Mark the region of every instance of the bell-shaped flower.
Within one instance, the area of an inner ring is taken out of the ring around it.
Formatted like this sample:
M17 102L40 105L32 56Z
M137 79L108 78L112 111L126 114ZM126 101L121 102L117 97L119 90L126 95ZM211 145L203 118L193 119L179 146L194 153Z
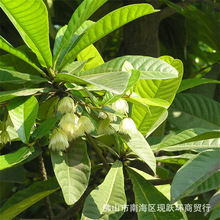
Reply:
M69 147L68 138L64 131L61 129L55 129L53 132L53 133L50 139L49 145L49 149L53 150L54 151L62 151L68 148Z
M113 128L110 127L110 121L107 117L107 119L103 120L100 121L97 129L97 133L100 135L102 134L106 135L110 135L114 133L115 132Z
M107 113L101 112L100 111L98 117L102 119L106 119L107 117L111 120L109 121L117 121L117 116L112 113L106 112Z
M129 134L133 133L133 134L137 132L136 126L134 122L131 118L124 118L119 125L119 131L120 133Z
M61 113L62 114L69 113L75 110L75 105L73 99L69 97L65 97L61 99L58 104L58 108L57 111Z
M120 114L125 114L127 111L127 114L129 110L128 109L128 104L125 100L121 99L118 99L116 102L112 103L112 109L113 109L117 112L122 113Z
M92 132L95 128L93 124L89 118L85 116L81 116L79 119L79 126L82 126L84 130L84 132L88 133L88 134Z
M6 131L2 131L0 136L1 138L1 143L4 145L8 143L9 141L11 143L10 137L8 132L5 130Z

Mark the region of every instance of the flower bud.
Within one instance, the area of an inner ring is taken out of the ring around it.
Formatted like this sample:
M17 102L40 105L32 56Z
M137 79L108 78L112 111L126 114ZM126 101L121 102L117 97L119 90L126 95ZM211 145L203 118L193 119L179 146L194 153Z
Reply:
M10 143L10 138L9 133L5 130L6 131L2 131L1 136L1 143L4 145L8 143L9 141Z
M80 125L78 126L82 126L84 130L84 132L88 133L88 134L90 133L95 129L93 124L89 118L85 116L81 116L79 119L79 123Z
M50 139L49 148L50 149L54 151L60 151L64 150L69 147L68 138L64 131L61 129L55 129L53 132L53 133Z
M62 114L69 113L74 110L75 110L75 105L73 99L72 99L69 97L64 97L64 98L60 100L58 104L58 109L56 110Z
M107 117L108 116L111 122L112 121L117 121L117 116L112 113L106 112L107 113L101 112L100 111L98 117L102 119L106 119Z
M125 114L127 112L128 114L128 104L125 100L121 99L118 99L116 102L112 103L112 109L113 109L117 112L122 113L120 114Z
M107 117L107 119L103 120L100 121L97 129L97 132L100 136L101 134L110 135L114 133L114 131L110 126L110 121Z
M131 118L127 118L123 119L119 125L119 132L121 133L128 134L133 133L133 134L137 132L136 126L134 122Z

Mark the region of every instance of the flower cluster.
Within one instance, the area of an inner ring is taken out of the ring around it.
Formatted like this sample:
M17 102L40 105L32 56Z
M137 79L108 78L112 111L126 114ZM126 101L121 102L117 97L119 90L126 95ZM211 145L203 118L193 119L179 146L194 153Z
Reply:
M75 110L76 110L74 102L70 97L64 97L58 104L58 111L63 114L63 115L60 121L59 126L60 128L54 130L54 131L50 139L50 141L49 148L53 150L64 150L69 147L69 142L80 137L84 135L85 132L88 133L92 132L95 129L93 124L89 118L85 116L81 116L80 118L75 114Z

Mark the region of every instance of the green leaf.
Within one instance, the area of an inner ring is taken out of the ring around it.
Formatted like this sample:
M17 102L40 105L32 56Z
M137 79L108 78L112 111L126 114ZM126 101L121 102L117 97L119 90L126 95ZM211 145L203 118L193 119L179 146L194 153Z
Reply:
M194 191L194 190L211 176L219 170L220 166L220 151L218 150L209 150L200 153L193 158L191 159L184 165L179 169L173 180L171 187L171 198L172 202L174 202L188 195Z
M156 173L156 160L154 155L149 145L143 136L138 130L137 132L133 133L131 133L128 135L118 133L123 140L133 152L137 155L151 168L154 173Z
M39 139L48 134L49 132L55 125L58 120L58 117L54 117L47 119L47 120L40 124L40 126L36 128L31 136L35 139Z
M210 83L218 83L219 85L220 81L212 79L202 78L194 78L192 79L186 79L182 80L182 81L179 88L177 93L179 93L188 89L192 88L196 86L205 84Z
M101 56L100 54L93 44L92 44L80 52L77 56L77 60L80 61L89 60L84 67L84 70L88 70L96 67L104 63L104 61Z
M190 195L190 196L195 195L202 194L209 191L220 188L220 171L217 172L210 177L195 189Z
M63 71L63 73L67 73L72 75L76 75L76 76L80 75L79 72L81 72L86 64L88 62L86 61L75 61L73 62L67 66L65 68Z
M163 80L139 80L139 81L134 87L134 92L138 94L140 97L145 98L157 98L165 100L171 104L173 100L182 78L183 72L183 65L181 61L168 56L164 56L164 57L159 58L162 59L175 68L179 73L179 74L178 78ZM154 106L150 106L149 109L150 113L145 111L142 107L135 105L133 105L132 112L132 119L134 120L139 131L144 135L149 132L154 125L158 122L159 118L163 115L166 110L166 109L159 107Z
M138 70L141 72L140 79L162 79L177 78L178 76L178 71L173 67L166 62L160 59L150 57L142 56L136 56L132 55L134 56L125 56L114 59L99 66L90 70L85 71L80 74L82 75L86 75L102 73L115 72L131 72L125 69L125 64L129 62L132 66L134 70Z
M0 78L1 84L6 83L18 84L22 84L28 82L34 83L37 84L44 82L48 82L48 80L44 78L38 76L22 73L15 71L14 71L3 69L0 68Z
M19 164L21 162L31 155L34 150L33 147L29 148L30 147L23 147L18 150L12 153L7 154L3 155L0 156L0 170L3 170L14 166L15 165Z
M82 141L75 141L70 143L70 148L65 152L51 152L51 155L53 167L56 177L62 190L65 201L68 205L71 205L78 201L86 189L88 185L90 175L90 171L91 167L89 157L88 159L87 151L86 142Z
M195 155L193 154L180 154L182 155L172 156L164 156L156 157L156 161L162 162L165 163L175 164L179 164L183 165L184 164Z
M84 205L82 219L107 219L111 220L120 219L124 212L121 210L121 206L127 205L126 204L126 196L124 190L124 184L123 167L121 162L120 161L116 161L112 166L110 170L106 176L104 182L100 185L94 190L93 190L87 198ZM112 208L116 206L119 207L119 211L114 211ZM110 211L104 209L108 206L112 207Z
M46 7L42 0L17 1L5 0L1 0L0 5L13 24L16 28L26 44L30 47L33 52L37 55L38 59L42 66L49 68L52 66L52 56L50 51L49 38L49 34L48 15Z
M30 133L36 119L38 110L38 103L37 99L33 96L32 97L24 98L26 99L20 97L15 99L11 102L7 106L10 117L15 128L19 136L19 137L23 143L28 143L30 135Z
M8 52L18 58L24 61L24 62L28 64L40 73L40 74L45 75L45 74L36 64L32 62L29 58L24 52L20 50L15 48L1 36L0 37L0 48ZM1 58L2 59L2 55ZM0 61L2 62L2 60Z
M214 209L211 214L209 220L218 220L220 217L220 207L218 207Z
M148 4L132 4L134 5L129 5L118 9L108 14L95 23L85 34L78 43L66 56L62 64L58 69L60 71L70 62L76 58L76 57L79 53L81 51L90 45L94 43L108 34L112 32L122 26L136 19L145 15L150 14L157 11L152 6Z
M90 75L81 77L73 75L61 73L56 75L55 81L58 82L66 82L82 84L91 84L96 86L99 88L116 93L117 94L121 94L126 88L128 81L129 77L129 73L125 72L119 72L121 73L115 72L110 72L112 73L107 73Z
M73 35L82 24L99 8L108 0L84 0L80 5L74 12L67 26L63 36L61 40L59 40L59 44L58 47L55 47L54 52L54 59L52 60L56 61L59 55L64 48L67 47L70 42Z
M182 94L178 94L175 99L169 110L169 112L168 121L173 124L178 128L183 129L187 129L195 127L218 130L219 128L220 130L220 103L217 102L204 96L199 95L195 94L183 93Z
M131 180L132 181L133 189L135 196L135 202L138 206L139 208L142 204L146 204L146 211L138 209L137 216L138 214L138 219L147 219L151 220L164 219L181 219L182 216L180 212L174 211L176 212L162 211L157 211L157 205L160 204L164 204L166 207L166 204L170 204L170 201L160 192L150 183L147 180L144 176L140 175L140 173L131 168L128 168L128 173ZM152 208L156 211L151 211L153 212L148 211L148 205L151 205L154 204L154 208ZM175 206L173 203L173 207L175 211Z
M37 182L33 184L27 188L23 190L21 190L17 192L10 198L7 201L1 208L0 211L0 219L10 220L12 219L25 210L37 202L59 189L59 186L55 178L52 178L46 181L38 182Z

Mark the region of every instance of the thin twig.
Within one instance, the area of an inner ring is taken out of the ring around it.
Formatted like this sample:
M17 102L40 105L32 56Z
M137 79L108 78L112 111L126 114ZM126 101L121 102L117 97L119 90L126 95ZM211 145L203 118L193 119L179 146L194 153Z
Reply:
M108 163L102 154L102 153L99 148L97 144L94 140L90 135L86 133L86 136L89 141L100 158L103 163L103 164L105 167L108 172L110 168Z
M45 181L49 178L47 178L47 174L43 158L42 154L40 154L38 158L39 160L40 169L43 181ZM49 219L53 219L54 217L54 213L53 213L49 197L48 195L44 200L45 200L46 210L47 208L47 213L49 217Z

